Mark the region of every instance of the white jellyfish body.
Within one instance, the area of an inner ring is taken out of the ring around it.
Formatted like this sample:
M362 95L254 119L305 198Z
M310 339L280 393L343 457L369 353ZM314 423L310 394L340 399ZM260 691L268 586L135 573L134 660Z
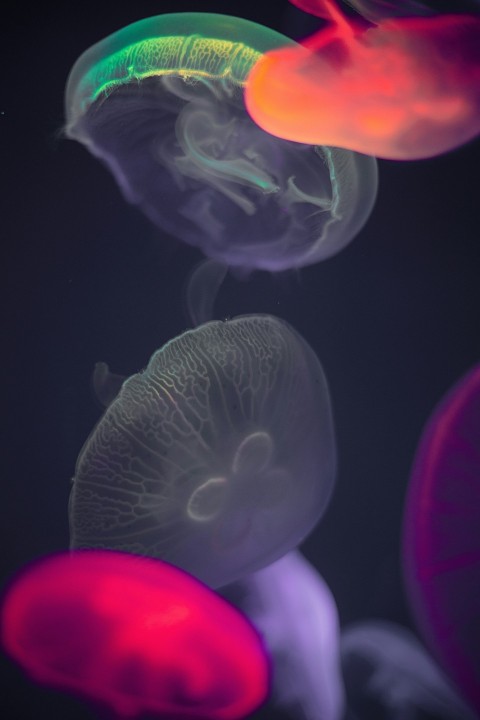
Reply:
M253 315L222 322L209 322L169 342L153 355L145 371L126 380L87 441L78 458L69 509L72 548L102 547L159 557L181 567L214 587L224 585L271 563L297 545L320 518L330 496L334 479L335 451L328 389L320 363L308 344L287 324L271 316Z

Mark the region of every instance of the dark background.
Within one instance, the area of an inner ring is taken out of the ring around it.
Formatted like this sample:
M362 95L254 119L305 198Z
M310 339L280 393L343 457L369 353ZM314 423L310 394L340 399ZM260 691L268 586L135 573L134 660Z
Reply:
M297 38L316 25L285 2L276 2L276 14L264 2L86 2L14 6L5 29L0 113L2 201L0 221L4 299L2 329L3 391L0 554L3 582L25 563L68 546L67 500L77 454L101 412L91 392L91 375L95 361L108 361L113 371L130 375L144 366L153 351L188 327L183 298L184 282L201 254L166 237L123 200L113 178L83 147L62 137L64 83L73 62L88 46L133 21L163 12L194 11L226 12L262 23ZM325 369L331 389L338 443L339 471L335 494L324 519L302 548L328 582L337 601L342 625L361 619L382 618L412 626L402 587L399 555L402 509L412 460L422 427L441 395L480 358L480 321L478 168L480 145L477 141L442 157L422 162L400 163L381 161L379 199L363 232L337 257L298 272L275 276L256 272L247 283L228 278L217 301L218 318L253 312L272 313L289 321L313 346ZM74 699L32 686L18 669L2 657L1 716L7 720L45 717L90 718L91 711Z

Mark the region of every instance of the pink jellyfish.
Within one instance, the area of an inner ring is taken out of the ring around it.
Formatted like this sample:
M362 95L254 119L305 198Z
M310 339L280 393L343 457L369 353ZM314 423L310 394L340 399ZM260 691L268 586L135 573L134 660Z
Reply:
M130 717L146 713L162 718L235 720L247 716L265 700L269 687L269 668L262 642L257 633L244 616L212 591L181 570L161 561L108 551L80 551L50 557L29 568L14 581L5 596L2 611L2 641L7 652L24 667L33 680L78 694L113 709L117 716Z
M333 0L292 0L293 4L328 21L327 26L303 42L302 46L291 46L269 51L255 65L247 79L246 106L253 120L263 129L279 137L304 143L337 146L380 157L404 160L431 157L455 148L475 137L480 131L480 17L471 15L387 18L372 24L360 19L352 20L343 15Z
M467 374L443 399L428 422L416 454L407 499L404 524L404 555L406 584L412 607L420 630L437 659L475 709L480 710L480 364Z

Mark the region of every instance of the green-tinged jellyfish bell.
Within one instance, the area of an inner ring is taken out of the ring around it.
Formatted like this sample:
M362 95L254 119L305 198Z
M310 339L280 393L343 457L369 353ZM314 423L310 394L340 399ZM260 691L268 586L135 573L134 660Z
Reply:
M377 186L376 160L344 149L314 146L279 139L258 128L249 117L244 106L244 90L250 71L265 51L296 43L275 31L240 18L215 14L177 13L148 18L124 28L91 47L77 61L70 74L66 91L66 135L81 142L110 168L127 200L139 206L157 226L187 243L199 247L207 256L239 268L278 271L314 263L337 252L359 232L373 208Z
M69 509L72 548L107 548L161 558L191 573L213 587L223 586L263 567L295 548L319 520L331 495L335 470L335 449L329 393L321 365L311 347L284 321L268 315L249 315L224 322L212 321L180 335L155 352L145 370L125 381L87 441L78 458ZM105 365L97 365L95 385L109 387L110 379ZM119 379L117 375L105 396L110 396Z

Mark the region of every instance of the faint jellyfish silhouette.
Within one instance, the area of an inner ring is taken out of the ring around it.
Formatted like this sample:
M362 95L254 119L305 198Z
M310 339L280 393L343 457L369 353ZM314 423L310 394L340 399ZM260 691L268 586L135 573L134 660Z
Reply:
M266 53L252 69L246 89L246 106L251 116L261 127L279 137L301 142L334 145L381 157L401 160L424 158L437 155L462 145L480 133L480 15L450 15L385 19L372 26L360 18L350 19L342 14L334 0L291 0L299 8L328 19L329 24L298 46L287 47Z
M244 87L249 71L266 50L296 43L270 29L239 18L205 13L178 13L149 18L122 29L87 50L72 67L66 90L66 134L82 143L109 167L128 201L138 205L155 224L181 240L200 248L206 255L239 268L278 271L314 263L337 252L357 234L369 216L376 197L377 175L376 160L345 150L287 142L264 132L251 120L244 106Z
M405 509L403 547L406 585L418 627L434 655L476 711L480 712L480 477L480 366L476 366L454 386L436 408L423 433L414 462Z
M264 638L272 658L272 703L291 711L295 717L301 717L305 720L339 720L343 717L344 703L344 693L340 667L339 642L339 622L335 602L327 585L310 563L297 551L292 551L272 564L223 589L221 593L241 608L251 619Z
M181 570L156 560L106 551L86 551L48 557L25 570L12 582L2 603L2 642L5 649L26 670L33 680L65 690L110 707L120 717L142 716L185 719L237 720L248 715L265 701L269 688L269 665L263 643L253 626L234 608L215 593Z
M352 720L367 720L378 717L405 720L426 716L442 720L475 720L475 716L457 695L446 678L411 632L395 624L383 621L370 621L356 624L346 628L341 635L340 645L343 671L349 711L348 716Z
M433 14L433 10L424 3L417 0L344 0L348 5L352 7L361 15L372 23L376 23L386 18L394 17L428 15ZM297 3L293 0L290 0L306 12L318 15L321 9L317 0L303 0ZM326 17L322 13L321 17Z
M309 345L287 323L268 315L251 315L224 322L210 322L173 339L153 355L145 371L126 380L87 441L78 458L69 506L72 548L103 547L158 557L181 567L212 586L222 586L271 563L299 544L323 514L332 490L335 468L335 449L328 389L320 363Z

